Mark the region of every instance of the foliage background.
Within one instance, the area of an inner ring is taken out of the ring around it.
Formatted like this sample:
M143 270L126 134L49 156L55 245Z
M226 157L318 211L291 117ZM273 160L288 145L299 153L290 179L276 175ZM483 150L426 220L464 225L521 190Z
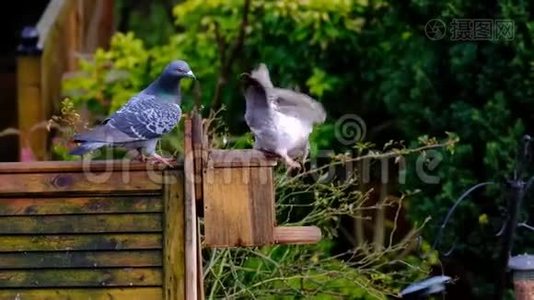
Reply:
M393 175L385 191L397 196L419 190L405 202L404 212L411 224L422 224L427 217L433 217L424 229L423 239L432 243L438 225L456 198L477 181L501 180L510 172L518 140L522 134L531 131L534 108L533 68L534 64L532 2L516 0L493 0L482 2L451 0L437 2L422 0L335 0L279 1L208 0L160 1L117 1L118 27L124 34L115 35L110 51L98 51L91 62L82 63L82 74L65 82L64 93L87 109L86 119L96 122L150 82L170 59L181 58L188 60L199 80L196 86L185 80L183 108L186 112L196 103L205 107L204 112L224 106L222 115L229 140L227 147L249 147L251 139L243 120L244 104L238 75L249 70L262 61L268 64L275 84L307 92L323 103L328 111L328 122L317 129L313 136L314 154L320 149L331 149L337 152L355 151L353 145L345 145L336 138L336 120L348 113L357 114L365 120L367 129L364 141L382 145L393 139L414 147L421 136L444 136L446 132L455 132L461 141L451 156L441 151L443 160L436 169L441 181L437 184L424 184L409 166L406 184L397 184ZM486 299L492 294L498 239L494 236L503 220L501 190L497 189L478 193L458 209L447 232L454 237L447 241L449 245L456 239L456 247L451 256L443 258L446 274L459 276L459 281L451 289L450 298L457 297L455 289L468 299ZM448 24L455 18L509 19L514 21L515 35L512 40L476 41L451 41L449 31L444 39L433 41L424 34L427 21L437 18ZM531 251L532 239L521 231L513 253ZM163 141L163 149L179 152L180 146L176 135ZM333 251L354 246L349 237L339 237ZM373 181L364 187L379 190L378 175L373 174ZM350 235L356 235L350 222L345 224ZM58 145L57 152L64 155L64 146Z

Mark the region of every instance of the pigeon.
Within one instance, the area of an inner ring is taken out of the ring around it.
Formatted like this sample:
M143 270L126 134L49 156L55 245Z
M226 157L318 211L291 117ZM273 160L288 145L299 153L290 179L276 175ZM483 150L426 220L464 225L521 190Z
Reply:
M268 68L262 62L253 72L241 74L244 81L244 95L246 102L245 121L254 136L254 149L262 151L268 155L282 158L285 162L289 169L301 169L300 165L296 160L300 158L303 165L308 155L310 146L308 139L315 125L323 123L327 115L322 104L305 94L288 89L275 87L271 81Z
M140 155L136 156L143 161L147 160L145 155L157 162L170 165L169 160L156 154L156 145L161 137L172 130L179 123L181 116L181 107L180 80L187 77L195 79L195 76L186 62L181 60L177 60L169 63L157 79L142 91L132 97L119 109L107 118L98 126L91 130L77 134L73 137L73 141L80 144L69 153L73 155L81 155L105 146L118 146L130 150L137 150Z

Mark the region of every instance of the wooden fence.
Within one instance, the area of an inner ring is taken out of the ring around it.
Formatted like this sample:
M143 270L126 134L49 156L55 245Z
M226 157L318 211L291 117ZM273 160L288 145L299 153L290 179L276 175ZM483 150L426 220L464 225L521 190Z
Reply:
M20 153L31 150L35 160L44 160L49 159L48 149L49 141L48 133L46 129L46 122L57 109L61 94L61 82L65 73L76 70L78 58L94 52L97 47L106 47L114 30L113 23L113 0L51 0L36 26L38 38L34 46L36 51L29 53L20 53L17 62L17 97L20 138Z
M245 247L278 244L317 243L321 238L321 232L316 226L301 226L291 227L277 226L275 218L275 200L272 169L275 163L256 150L226 150L208 149L202 130L202 120L196 113L192 119L185 117L184 158L171 168L156 167L149 163L132 162L128 160L59 162L61 161L0 163L0 277L0 299L156 299L189 300L204 299L202 274L201 239L196 208L198 203L204 209L204 247Z
M100 162L84 165L78 162L38 162L29 164L23 163L7 163L0 166L0 268L0 299L185 299L185 267L184 187L184 171L152 169L141 163Z

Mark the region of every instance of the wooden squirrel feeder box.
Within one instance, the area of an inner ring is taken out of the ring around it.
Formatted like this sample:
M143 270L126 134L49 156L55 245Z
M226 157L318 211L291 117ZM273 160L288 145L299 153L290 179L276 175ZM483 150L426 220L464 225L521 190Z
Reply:
M318 242L321 238L320 229L314 226L277 226L276 222L275 199L275 191L273 171L278 161L266 157L263 152L249 149L239 150L230 150L210 149L207 144L207 140L202 131L202 125L199 116L193 116L192 131L195 159L201 167L196 167L197 177L202 183L197 185L197 190L204 207L204 246L214 248L259 246L275 244L301 244Z

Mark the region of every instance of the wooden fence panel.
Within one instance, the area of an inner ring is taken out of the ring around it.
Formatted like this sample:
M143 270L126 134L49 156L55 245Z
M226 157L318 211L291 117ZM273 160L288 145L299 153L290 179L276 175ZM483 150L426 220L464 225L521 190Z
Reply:
M107 161L88 164L81 162L56 162L10 163L0 164L0 261L0 299L164 299L184 299L185 283L185 229L183 171L152 168L149 164L114 162ZM96 175L103 175L99 180L93 180Z

